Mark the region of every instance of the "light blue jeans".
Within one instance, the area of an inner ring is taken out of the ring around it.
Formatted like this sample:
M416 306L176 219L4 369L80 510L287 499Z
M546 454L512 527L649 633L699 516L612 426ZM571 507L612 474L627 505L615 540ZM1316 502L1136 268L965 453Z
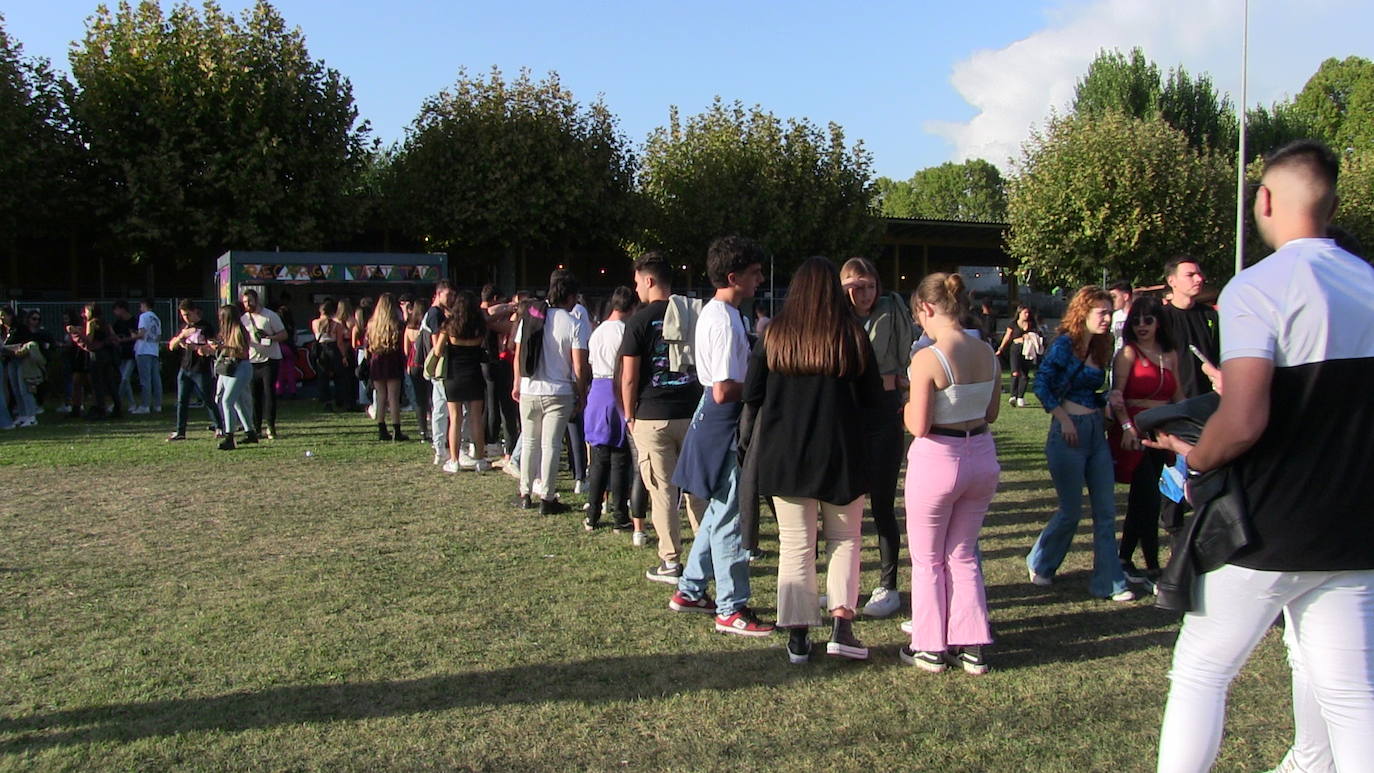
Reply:
M24 360L16 357L5 366L5 373L12 393L15 397L14 416L19 417L34 417L37 412L37 402L33 392L29 391L21 376L21 366Z
M1116 551L1116 541L1113 463L1106 437L1104 419L1100 412L1089 414L1071 416L1078 433L1078 445L1072 448L1064 441L1058 420L1052 419L1045 448L1050 474L1057 493L1059 507L1039 536L1027 559L1027 566L1038 575L1053 577L1064 560L1082 516L1082 494L1085 483L1088 489L1093 527L1094 564L1089 589L1092 595L1105 598L1128 589Z
M118 366L120 380L118 386L118 394L121 406L134 407L132 388L132 377L136 370L136 361L132 359L120 359Z
M442 380L431 380L431 405L430 425L432 445L435 451L447 459L447 436L449 419L445 392Z
M716 614L725 618L747 605L751 595L748 555L742 546L739 512L738 485L739 471L733 447L725 455L715 489L711 494L677 588L689 600L705 597L709 580L714 577L716 584Z
M228 433L233 434L232 416L238 415L241 429L246 433L252 431L254 426L249 388L253 375L252 365L246 360L240 360L232 375L219 377L217 383L217 401L223 420L222 428Z
M141 388L142 403L143 407L153 410L160 410L163 402L163 389L160 371L160 358L156 355L136 355L135 360Z

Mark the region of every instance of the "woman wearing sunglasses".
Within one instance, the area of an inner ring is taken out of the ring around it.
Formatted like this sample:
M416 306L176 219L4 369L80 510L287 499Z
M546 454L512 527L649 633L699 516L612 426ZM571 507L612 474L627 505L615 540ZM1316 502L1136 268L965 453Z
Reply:
M1158 517L1161 503L1158 482L1163 466L1171 461L1167 453L1144 448L1133 422L1136 415L1142 411L1183 399L1182 387L1176 375L1179 366L1176 346L1167 326L1161 325L1163 307L1155 297L1145 296L1137 299L1130 307L1123 330L1124 345L1116 355L1113 364L1113 389L1109 401L1115 421L1108 429L1114 460L1116 482L1131 484L1119 551L1123 573L1132 584L1148 585L1159 573ZM1133 555L1138 545L1145 567L1143 574L1133 563Z

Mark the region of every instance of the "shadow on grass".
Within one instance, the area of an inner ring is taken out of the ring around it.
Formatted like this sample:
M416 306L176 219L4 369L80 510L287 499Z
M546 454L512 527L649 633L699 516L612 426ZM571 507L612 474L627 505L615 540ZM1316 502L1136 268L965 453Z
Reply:
M55 747L112 742L125 743L148 737L163 737L192 732L240 732L284 725L375 719L457 709L560 702L586 704L659 698L702 691L727 691L759 686L782 686L799 679L842 678L849 664L817 664L817 668L789 668L778 646L759 649L599 658L569 663L543 663L406 680L276 687L259 691L197 698L103 705L20 717L0 717L0 731L11 738L0 743L0 754L19 754Z

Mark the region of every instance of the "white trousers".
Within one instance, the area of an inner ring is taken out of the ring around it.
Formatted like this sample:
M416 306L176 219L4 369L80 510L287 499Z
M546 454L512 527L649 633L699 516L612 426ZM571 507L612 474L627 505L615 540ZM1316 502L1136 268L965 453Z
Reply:
M1220 744L1228 686L1279 613L1285 615L1285 637L1292 673L1295 738L1287 763L1302 771L1374 771L1374 570L1334 572L1272 572L1227 565L1198 578L1196 611L1186 614L1176 645L1170 677L1171 685L1161 731L1158 771L1162 773L1205 771L1211 767Z

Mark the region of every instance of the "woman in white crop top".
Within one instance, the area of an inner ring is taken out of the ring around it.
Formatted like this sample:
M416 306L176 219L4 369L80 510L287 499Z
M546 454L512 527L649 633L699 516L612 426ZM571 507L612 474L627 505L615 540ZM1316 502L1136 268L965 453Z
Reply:
M941 672L949 665L959 665L968 673L981 674L989 670L981 648L992 643L983 578L976 552L977 537L997 487L1000 470L989 425L999 415L1000 369L991 346L963 331L958 321L967 311L967 294L961 275L938 273L925 277L910 300L916 319L934 343L914 355L909 370L911 397L904 410L905 425L915 438L909 448L905 495L908 544L912 565L912 605L911 642L900 651L902 661L930 672Z

